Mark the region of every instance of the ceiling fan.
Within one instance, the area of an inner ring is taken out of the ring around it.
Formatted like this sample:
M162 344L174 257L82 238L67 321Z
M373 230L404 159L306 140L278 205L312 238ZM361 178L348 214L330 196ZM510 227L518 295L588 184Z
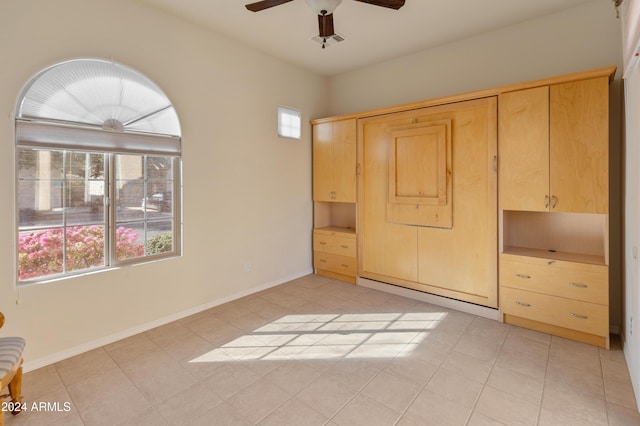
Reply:
M335 35L333 20L333 12L343 0L305 0L309 7L318 14L319 36L325 40L321 48L325 48L326 38ZM256 12L293 1L294 0L264 0L245 5L249 11ZM398 10L405 4L405 0L354 0L360 2L382 7Z

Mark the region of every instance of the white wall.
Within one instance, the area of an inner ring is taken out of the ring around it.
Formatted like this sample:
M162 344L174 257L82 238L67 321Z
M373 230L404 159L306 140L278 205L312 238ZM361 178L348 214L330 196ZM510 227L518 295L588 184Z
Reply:
M3 0L0 4L0 197L5 202L0 211L0 309L8 318L1 335L22 335L27 339L26 366L35 367L69 353L88 348L151 323L166 320L187 311L311 272L311 134L306 126L301 142L276 137L276 107L281 104L302 109L304 121L326 113L326 79L248 48L145 5L128 0ZM15 282L14 129L10 116L23 85L38 71L57 62L78 57L110 58L140 71L159 84L173 102L181 120L183 132L184 198L184 254L181 258L16 289ZM243 272L244 261L252 263L252 272Z
M638 404L640 408L640 327L640 273L638 255L640 247L640 192L639 188L640 178L640 121L638 117L640 113L640 68L636 65L632 72L625 78L626 106L626 153L625 222L626 231L625 236L625 314L624 335L625 345L624 349L630 373L633 380L635 393Z
M471 37L466 39L336 76L330 79L330 112L336 115L361 111L456 94L610 65L622 65L620 22L610 1L594 0L580 6L547 16Z
M625 174L625 274L624 335L625 345L624 350L632 379L638 407L640 407L640 335L638 324L640 317L640 270L638 249L640 249L640 225L638 221L640 214L640 122L638 118L640 114L640 68L634 54L640 50L640 1L631 0L624 3L622 8L623 24L623 38L625 73L625 111L626 115L625 126Z

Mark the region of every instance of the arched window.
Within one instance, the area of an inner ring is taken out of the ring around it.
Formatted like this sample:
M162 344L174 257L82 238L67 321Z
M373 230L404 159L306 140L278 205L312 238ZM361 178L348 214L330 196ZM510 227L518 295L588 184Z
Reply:
M16 111L17 229L17 270L19 283L43 281L97 269L136 263L180 254L181 134L178 117L170 101L160 88L143 75L125 66L105 60L80 59L60 63L42 71L29 82L21 93Z

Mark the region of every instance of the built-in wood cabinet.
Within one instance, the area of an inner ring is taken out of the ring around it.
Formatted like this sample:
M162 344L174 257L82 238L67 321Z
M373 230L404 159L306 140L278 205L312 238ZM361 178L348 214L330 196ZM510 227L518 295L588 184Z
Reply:
M314 268L316 273L349 282L355 283L357 265L356 210L356 118L338 118L313 121L313 190L314 212L313 251Z
M317 273L356 283L360 277L496 309L506 322L602 346L609 346L609 124L609 84L616 69L609 67L343 116L312 120L313 130L314 269Z
M350 202L355 203L356 199L356 127L355 118L317 123L313 125L313 201L338 202Z
M501 209L508 210L543 211L589 213L608 213L608 76L551 85L500 94L500 141Z
M500 289L500 307L506 322L605 347L609 347L609 322L608 217L609 205L608 174L609 125L609 80L613 69L596 76L575 75L573 80L503 93L499 95L500 196L501 250L499 271Z
M317 274L328 276L355 284L356 271L357 265L356 248L357 247L355 229L333 226L314 228L313 237L314 267Z

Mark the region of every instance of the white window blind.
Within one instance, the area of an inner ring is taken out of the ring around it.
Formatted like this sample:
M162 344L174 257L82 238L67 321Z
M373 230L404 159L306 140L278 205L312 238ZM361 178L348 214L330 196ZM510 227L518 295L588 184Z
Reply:
M292 108L284 107L278 107L278 135L282 137L301 139L301 112Z

